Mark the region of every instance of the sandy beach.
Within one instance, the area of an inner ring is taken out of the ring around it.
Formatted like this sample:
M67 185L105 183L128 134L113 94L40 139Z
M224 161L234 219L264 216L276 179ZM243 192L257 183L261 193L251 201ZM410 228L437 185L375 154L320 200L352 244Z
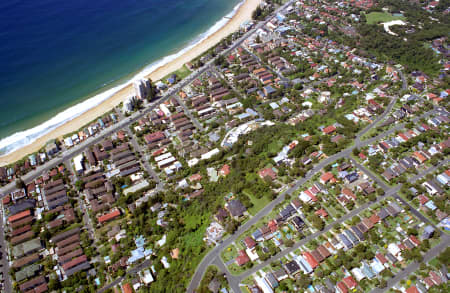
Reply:
M0 166L7 165L19 160L28 154L38 151L42 147L51 139L60 138L65 134L75 131L96 118L107 112L134 93L132 85L130 84L99 105L87 111L81 115L41 137L31 144L4 156L0 157ZM224 26L204 40L182 55L168 63L158 68L146 77L153 79L153 81L157 81L180 68L186 63L197 57L215 45L221 40L238 29L242 23L251 19L251 15L254 10L259 4L261 0L246 0L240 7L236 13Z

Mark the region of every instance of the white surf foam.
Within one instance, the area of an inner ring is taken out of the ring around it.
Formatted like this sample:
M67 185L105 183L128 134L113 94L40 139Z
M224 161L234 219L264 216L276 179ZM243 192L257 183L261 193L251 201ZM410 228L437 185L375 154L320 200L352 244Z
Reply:
M174 54L166 56L159 60L147 66L128 81L105 91L84 101L61 112L54 117L37 126L14 134L0 140L0 155L5 155L23 147L31 144L39 138L66 123L70 121L103 102L119 91L135 81L148 75L160 67L179 57L203 41L223 27L236 13L245 0L236 5L230 13L217 22L205 32L201 34L181 50Z

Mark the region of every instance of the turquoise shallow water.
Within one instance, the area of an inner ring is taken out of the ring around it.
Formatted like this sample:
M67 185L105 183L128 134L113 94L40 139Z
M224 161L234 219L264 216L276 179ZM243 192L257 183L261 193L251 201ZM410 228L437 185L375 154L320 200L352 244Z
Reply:
M80 102L92 95L119 84L146 66L170 54L175 53L193 41L228 14L241 0L124 0L70 1L46 0L12 0L0 2L0 10L3 14L0 20L0 138L0 152L31 140L38 134L29 132L17 133L41 124L67 108Z

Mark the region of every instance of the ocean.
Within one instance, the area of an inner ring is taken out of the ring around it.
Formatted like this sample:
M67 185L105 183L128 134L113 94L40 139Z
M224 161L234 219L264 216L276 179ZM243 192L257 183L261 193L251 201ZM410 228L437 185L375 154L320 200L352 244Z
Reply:
M30 143L44 134L101 102L132 78L141 75L174 58L183 50L215 31L226 22L225 16L231 16L236 10L242 0L102 0L90 1L84 0L70 1L48 0L8 0L0 2L0 85L0 156Z

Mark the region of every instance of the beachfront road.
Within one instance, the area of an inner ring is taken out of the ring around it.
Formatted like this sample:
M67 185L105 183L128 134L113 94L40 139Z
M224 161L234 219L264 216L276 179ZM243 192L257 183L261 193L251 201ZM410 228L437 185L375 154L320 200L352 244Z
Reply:
M31 181L53 168L81 153L87 148L100 142L114 133L129 126L153 110L180 91L183 87L189 84L195 79L210 69L217 57L213 58L202 67L194 71L187 77L172 87L160 98L154 101L145 109L134 113L129 117L103 130L98 134L89 138L77 145L60 154L46 163L37 167L36 169L22 176L22 180L26 183ZM266 21L260 22L255 27L233 43L230 47L220 53L219 55L227 55L241 45L247 39L254 34L254 32L265 25L271 18L269 17ZM16 189L15 182L11 182L0 189L0 197L3 197ZM295 1L291 0L274 12L273 15L279 12L284 11L286 7Z

